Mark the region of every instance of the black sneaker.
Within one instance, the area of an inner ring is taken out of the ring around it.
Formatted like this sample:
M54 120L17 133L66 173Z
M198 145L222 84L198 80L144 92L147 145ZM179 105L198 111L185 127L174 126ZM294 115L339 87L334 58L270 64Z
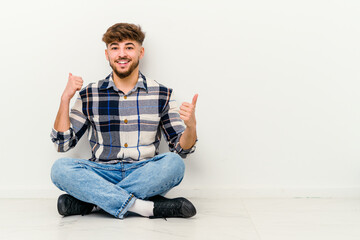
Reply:
M59 196L58 200L57 207L59 214L64 216L77 215L83 215L88 214L91 212L95 205L81 201L67 194L62 194L64 195Z
M182 198L168 199L162 196L158 195L153 197L149 198L149 200L154 202L154 211L153 209L154 216L149 217L152 218L168 218L172 217L187 218L194 217L192 216L196 215L196 210L193 204L188 200L184 198Z

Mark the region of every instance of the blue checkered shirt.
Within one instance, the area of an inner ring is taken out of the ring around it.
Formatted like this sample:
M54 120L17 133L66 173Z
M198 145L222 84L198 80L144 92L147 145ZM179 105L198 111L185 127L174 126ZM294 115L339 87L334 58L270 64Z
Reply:
M70 129L65 132L59 132L52 128L51 139L55 145L58 152L66 152L75 146L84 133L88 130L88 137L92 152L92 156L89 160L107 163L130 162L145 160L153 157L159 153L159 146L162 132L168 143L170 151L178 153L183 159L188 154L194 152L195 146L186 150L181 148L179 140L185 128L183 122L180 118L177 105L172 95L173 90L162 85L153 80L147 78L139 72L139 78L137 84L129 93L125 94L116 87L111 74L106 78L96 83L91 83L80 91L75 103L70 112Z

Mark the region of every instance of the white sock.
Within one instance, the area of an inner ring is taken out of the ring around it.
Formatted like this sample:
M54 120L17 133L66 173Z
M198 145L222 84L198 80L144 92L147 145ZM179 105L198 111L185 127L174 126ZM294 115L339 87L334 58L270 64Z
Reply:
M97 206L93 206L95 207L92 209L92 212L97 212L101 210L101 208Z
M142 216L147 217L153 216L154 202L150 201L140 200L142 199L136 199L134 203L129 209L128 211L138 214Z

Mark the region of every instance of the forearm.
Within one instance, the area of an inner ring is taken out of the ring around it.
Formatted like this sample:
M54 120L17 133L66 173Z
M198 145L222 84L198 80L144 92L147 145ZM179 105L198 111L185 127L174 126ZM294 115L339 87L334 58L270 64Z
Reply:
M193 147L197 139L196 127L191 128L187 127L180 138L180 144L181 148L185 150L189 149Z
M62 97L61 100L60 105L56 118L54 125L54 129L59 132L64 132L70 129L70 125L69 108L70 100Z

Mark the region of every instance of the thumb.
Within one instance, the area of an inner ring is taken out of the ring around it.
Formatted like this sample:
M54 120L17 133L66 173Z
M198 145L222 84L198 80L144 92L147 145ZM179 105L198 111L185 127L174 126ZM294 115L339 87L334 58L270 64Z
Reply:
M198 94L195 94L192 100L192 103L195 107L197 102L198 96Z
M72 73L69 73L69 78L73 76Z

